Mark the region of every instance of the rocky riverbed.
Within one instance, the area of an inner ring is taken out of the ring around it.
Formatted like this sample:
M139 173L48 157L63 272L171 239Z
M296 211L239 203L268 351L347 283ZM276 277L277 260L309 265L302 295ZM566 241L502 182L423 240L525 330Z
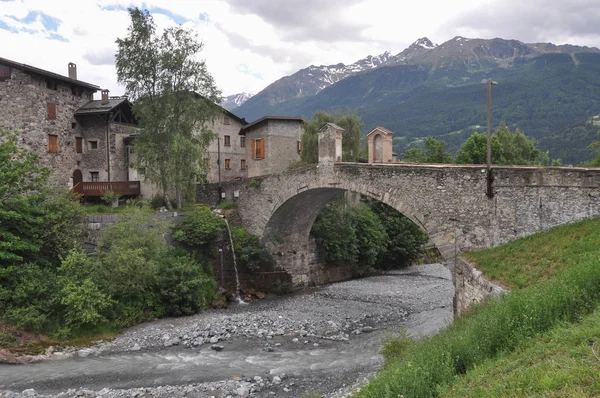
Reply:
M111 342L101 342L92 347L65 354L51 355L49 360L27 365L0 365L0 397L42 396L53 397L302 397L309 393L329 397L339 397L361 384L376 372L383 361L379 353L381 341L405 328L410 335L417 336L434 333L452 321L452 300L454 292L449 271L440 264L430 264L370 277L309 289L284 297L272 297L245 305L236 305L225 310L214 310L193 316L160 320L133 327Z

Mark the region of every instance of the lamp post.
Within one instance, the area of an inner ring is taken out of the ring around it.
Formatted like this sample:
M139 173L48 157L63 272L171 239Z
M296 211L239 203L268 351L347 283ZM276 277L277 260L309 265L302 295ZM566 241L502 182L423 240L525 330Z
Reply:
M493 179L491 171L491 100L492 102L491 96L492 86L499 84L490 78L489 79L482 81L486 83L487 89L487 190L486 194L490 200L493 196L492 183Z

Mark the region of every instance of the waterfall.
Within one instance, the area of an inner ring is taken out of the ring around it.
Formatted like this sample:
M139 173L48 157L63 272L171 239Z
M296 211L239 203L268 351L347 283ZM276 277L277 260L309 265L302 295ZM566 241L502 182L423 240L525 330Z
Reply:
M236 291L235 293L238 303L243 304L248 304L244 301L243 301L240 295L240 284L238 272L237 267L237 262L231 230L228 221L224 218L226 225L229 237L231 250L232 251L234 268L236 281Z

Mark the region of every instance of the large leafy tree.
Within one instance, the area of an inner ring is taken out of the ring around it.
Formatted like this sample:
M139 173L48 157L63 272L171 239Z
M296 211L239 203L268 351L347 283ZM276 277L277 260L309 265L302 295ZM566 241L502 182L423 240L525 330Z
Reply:
M405 161L419 163L452 163L452 154L446 151L446 144L444 141L430 137L426 137L423 143L423 147L417 147L409 149L403 153L402 157Z
M360 146L361 132L364 126L356 111L351 111L330 113L322 111L317 111L312 115L312 119L308 122L303 124L304 132L302 139L302 151L301 158L304 163L318 163L318 138L317 133L319 129L329 122L334 123L344 129L342 144L342 160L351 162L358 160L360 153Z
M179 26L167 29L159 35L152 17L148 11L130 7L129 11L131 22L127 37L117 40L116 66L118 81L125 85L127 94L134 100L133 111L140 124L140 131L136 138L136 167L146 179L160 187L166 203L170 203L170 195L175 192L178 204L181 208L184 193L193 194L196 176L202 173L206 164L200 160L205 157L206 148L214 136L207 126L218 114L218 107L214 104L220 100L220 93L206 67L205 62L197 59L203 47L193 32Z

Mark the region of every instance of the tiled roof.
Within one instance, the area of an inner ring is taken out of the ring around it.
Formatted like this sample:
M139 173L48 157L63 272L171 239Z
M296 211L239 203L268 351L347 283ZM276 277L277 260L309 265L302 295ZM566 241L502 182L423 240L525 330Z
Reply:
M253 128L269 120L273 120L294 121L298 121L302 123L306 121L302 117L294 116L265 116L258 119L253 122L248 124L241 128L240 133L242 135Z
M129 101L127 98L110 98L106 104L102 104L102 100L93 100L84 105L75 112L75 116L79 116L91 114L102 114L107 113L124 103Z
M370 132L366 135L368 136L372 134L377 131L381 132L382 133L390 135L394 135L395 134L391 131L383 127L378 127L380 126L376 127Z

